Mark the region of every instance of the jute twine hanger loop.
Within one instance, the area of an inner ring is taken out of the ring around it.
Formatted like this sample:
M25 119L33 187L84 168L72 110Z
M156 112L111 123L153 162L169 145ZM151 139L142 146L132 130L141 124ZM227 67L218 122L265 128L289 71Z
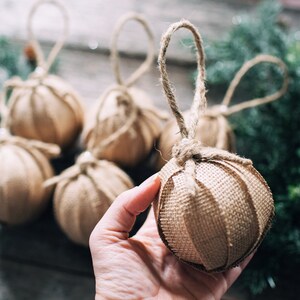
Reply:
M41 73L44 77L47 73L54 62L58 54L62 48L68 35L69 29L69 19L68 14L65 7L61 2L54 0L39 0L33 5L31 9L28 17L27 28L29 40L36 54L37 58L37 64L38 66L36 70L38 74ZM62 15L63 21L63 28L62 33L51 50L47 58L45 56L41 48L41 46L36 37L33 31L33 22L34 16L38 8L42 5L47 4L47 3L52 5L58 8Z
M37 58L37 67L32 75L35 78L41 79L38 81L33 81L27 82L22 80L18 77L13 77L7 81L4 85L4 91L6 95L7 90L13 88L27 88L31 89L36 87L38 84L42 84L42 80L48 73L50 69L58 54L62 48L68 35L69 21L68 15L65 6L57 0L37 0L33 5L28 16L27 25L27 29L28 33L29 41L33 48ZM57 41L46 59L39 43L34 34L32 26L34 16L40 6L47 3L56 6L62 14L64 23L63 33Z
M207 106L205 83L205 58L202 39L201 36L196 27L186 20L182 20L171 25L161 39L161 46L158 58L158 64L161 75L161 80L164 93L172 112L176 119L183 139L173 147L172 154L179 165L184 166L186 175L187 183L191 194L195 194L197 190L197 185L195 182L195 174L196 162L205 161L212 159L224 159L235 162L238 162L244 165L248 165L252 162L247 159L241 158L228 152L213 148L203 147L200 141L195 139L196 130L199 117L204 114ZM188 125L186 123L183 116L178 107L175 95L172 89L166 67L166 51L169 45L172 36L179 28L185 28L190 30L193 35L194 41L196 48L196 57L198 74L196 80L196 87L192 106L190 112L190 121Z
M152 64L154 60L155 51L154 38L153 34L150 28L150 26L146 19L142 15L132 12L125 15L118 21L116 26L112 35L111 50L111 60L112 66L116 80L117 84L122 86L131 87L144 73L148 71ZM121 75L120 68L120 60L117 43L121 32L125 24L132 20L140 23L144 29L147 35L148 39L148 46L147 55L143 63L129 76L127 80L124 81Z
M275 101L281 97L286 93L288 86L289 82L288 73L288 69L285 63L280 59L271 55L261 54L248 61L246 61L237 73L231 82L227 90L221 105L222 109L221 113L226 116L230 115L245 109L258 106L264 104ZM249 70L255 66L261 63L271 63L276 65L282 70L283 74L283 81L281 86L279 90L270 95L267 95L263 97L257 98L240 103L230 107L229 106L235 91L243 77Z
M69 18L65 6L60 2L56 0L39 0L33 4L33 5L28 16L27 25L27 29L29 41L33 48L37 58L37 66L34 72L31 76L40 80L33 82L29 82L23 81L18 77L13 77L4 84L5 91L11 88L35 88L38 84L42 84L42 79L46 77L48 73L58 54L62 48L68 35L69 27ZM47 58L46 59L39 43L34 34L32 26L34 16L40 6L47 3L56 6L62 14L64 27L61 35L51 50Z

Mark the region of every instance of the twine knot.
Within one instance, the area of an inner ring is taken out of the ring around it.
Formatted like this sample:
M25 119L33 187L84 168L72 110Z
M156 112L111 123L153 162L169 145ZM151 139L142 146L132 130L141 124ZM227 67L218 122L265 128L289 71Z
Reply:
M88 151L84 151L86 152L81 153L78 157L76 161L76 166L77 164L79 168L81 173L84 173L86 170L88 166L97 164L98 160L94 157L92 153Z
M183 138L180 142L173 147L172 153L173 157L175 157L179 165L183 166L187 160L192 159L196 161L200 161L201 160L201 156L200 152L202 148L201 142L195 139Z
M93 166L99 166L101 165L101 161L96 159L91 152L87 151L85 151L79 155L76 160L76 163L71 167L67 169L62 173L45 181L43 185L44 185L45 188L51 186L55 185L64 180L70 181L75 179L81 174L89 175L88 174L88 167Z
M127 96L127 95L129 92L127 89L127 87L120 87L122 88L120 89L124 88L126 90L127 94L123 93L122 90L121 90L121 94L116 97L117 105L119 107L123 106L127 107L131 105L132 103L132 98Z
M228 110L228 107L225 105L215 105L211 107L210 107L205 111L204 116L210 117L213 118L217 118L221 116L225 116Z

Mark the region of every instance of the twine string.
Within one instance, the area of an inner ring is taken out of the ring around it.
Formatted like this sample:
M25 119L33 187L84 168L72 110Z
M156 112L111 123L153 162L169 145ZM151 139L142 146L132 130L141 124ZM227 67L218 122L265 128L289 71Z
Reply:
M154 37L149 24L142 15L135 13L128 13L121 18L118 22L116 26L112 35L111 52L111 58L112 66L115 76L117 83L120 85L129 87L133 85L144 73L148 71L152 64L154 59L155 51L154 41ZM148 50L147 55L145 60L129 77L126 81L122 80L120 69L120 61L119 54L117 48L117 42L120 34L125 24L131 20L133 20L141 24L145 31L147 35L148 39Z
M205 86L205 58L202 39L200 34L196 28L188 20L182 20L182 21L175 23L170 26L162 37L161 42L161 46L158 58L158 64L161 75L161 80L164 93L172 112L175 117L179 127L182 137L185 138L193 139L195 136L196 129L200 113L204 113L206 107ZM166 66L166 52L173 34L180 28L185 28L190 30L193 35L196 48L197 71L196 86L193 102L190 114L191 114L189 127L186 126L183 116L179 109L173 89L172 89Z
M96 112L96 119L94 139L93 144L92 150L93 154L97 157L101 156L101 152L107 147L118 139L120 136L129 131L132 126L136 120L138 116L139 110L138 106L135 104L133 99L127 88L119 85L115 85L108 88L103 94L100 99L100 104ZM106 101L109 99L109 95L114 92L120 92L120 94L117 98L117 104L118 115L123 115L126 119L124 123L114 132L105 139L101 140L99 145L97 145L98 141L97 137L100 135L101 125L101 114L105 105Z
M109 167L110 162L102 160L98 160L93 156L91 152L85 151L80 154L76 160L76 164L66 170L61 174L48 179L43 183L44 188L52 186L64 181L64 180L68 181L75 180L81 175L85 175L90 179L96 190L99 190L98 186L93 175L91 168L95 167L104 168L102 169ZM105 195L109 199L114 199L114 194L106 187L101 185L101 193ZM98 172L98 176L101 177L97 179L101 182L105 179L105 172L101 173Z
M228 107L232 99L234 93L237 87L244 76L248 71L256 65L261 63L268 62L279 66L283 73L283 82L281 88L272 94L259 98L257 98L240 103L230 107L222 113L227 116L240 111L247 108L253 107L274 101L278 99L286 93L288 86L289 81L288 74L288 70L286 64L280 59L271 55L261 54L246 62L244 64L241 68L236 74L229 86L222 102L222 106Z
M37 58L38 66L40 67L44 74L47 74L50 68L63 46L68 35L69 27L69 19L67 11L64 5L60 2L56 0L39 0L35 2L31 8L28 18L27 27L28 34L30 42L36 54ZM56 6L60 11L62 15L64 24L63 32L51 50L46 60L40 44L36 38L33 31L32 25L34 16L38 8L42 5L47 3Z
M180 166L184 166L184 171L186 175L186 182L189 193L193 196L197 191L198 186L195 182L196 170L196 162L205 161L209 161L214 159L219 160L227 160L240 163L244 165L252 164L252 161L242 158L223 150L207 147L203 147L200 141L195 139L195 136L198 120L201 114L205 114L206 105L205 88L205 59L201 36L196 28L188 21L182 19L182 21L172 24L162 37L160 50L158 59L158 63L161 75L161 80L164 93L174 116L175 116L177 122L182 136L182 140L172 148L172 155ZM185 28L190 30L193 34L196 47L197 66L198 72L195 93L193 103L190 112L190 121L189 126L186 126L183 116L178 107L175 95L172 89L166 68L166 51L170 41L172 34L180 28Z
M96 165L100 166L101 165L101 161L97 160L92 154L92 153L88 151L85 151L79 155L74 166L66 170L66 171L59 175L53 177L49 179L44 182L44 187L47 187L55 185L60 182L64 180L71 180L77 177L81 174L87 173L86 172L88 167L91 166Z
M30 152L34 148L38 150L43 153L46 157L51 158L57 157L60 153L60 149L58 145L43 142L35 140L29 140L18 136L14 136L9 133L7 129L3 128L1 128L0 135L0 144L5 144L7 143L15 145L23 148L28 150Z
M182 20L171 25L163 35L161 41L161 46L158 58L158 64L161 75L161 80L164 93L172 112L176 119L183 139L176 145L172 148L172 154L179 165L184 166L185 181L188 193L193 197L195 196L198 190L198 186L195 180L196 176L196 160L200 160L201 143L195 139L197 123L201 113L203 114L206 108L205 69L205 58L202 39L197 29L188 20ZM193 35L196 51L197 68L198 74L196 80L196 85L194 97L190 113L190 121L187 127L183 116L178 107L175 95L168 76L166 66L166 52L173 34L181 28L189 29Z

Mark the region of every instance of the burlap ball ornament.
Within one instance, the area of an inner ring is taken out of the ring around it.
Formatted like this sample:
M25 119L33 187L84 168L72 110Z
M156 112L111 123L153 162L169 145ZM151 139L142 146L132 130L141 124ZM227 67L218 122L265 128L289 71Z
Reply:
M16 77L6 82L5 88L12 91L11 95L8 100L9 104L9 112L6 125L14 135L56 144L63 148L66 148L73 144L82 130L84 113L80 98L74 89L60 77L48 74L50 68L63 45L68 31L68 18L67 13L63 5L59 2L52 0L43 0L35 3L30 12L28 20L28 29L30 42L36 54L38 66L28 79L24 81L20 78ZM62 36L54 46L46 61L40 45L33 34L32 27L32 23L33 17L38 7L45 3L49 3L58 7L62 12L64 19L64 31Z
M100 98L99 102L91 111L90 115L88 116L84 130L84 142L87 148L95 157L112 161L122 166L126 166L131 167L136 165L148 155L153 147L155 141L161 133L161 121L164 116L154 107L150 98L145 92L131 86L151 67L154 56L154 44L153 35L147 22L141 15L133 14L127 14L119 21L113 34L111 54L111 59L117 83L117 85L109 87ZM122 78L120 72L119 58L117 48L117 40L123 26L130 20L138 21L145 30L149 39L148 53L145 61L125 82ZM103 143L104 139L107 142Z
M271 192L266 182L253 166L251 161L217 148L204 147L195 137L196 130L199 117L204 111L206 106L205 89L204 81L205 77L204 56L201 38L197 30L190 22L184 20L170 26L162 38L161 47L159 55L159 65L164 92L180 129L182 139L173 149L173 158L160 170L161 186L158 200L154 204L155 213L159 234L166 246L181 260L195 267L208 272L223 271L235 266L258 247L270 226L274 211L274 206ZM166 69L166 50L169 44L172 34L180 28L186 28L192 32L197 50L198 74L194 99L190 114L188 127L176 103L175 96L171 88Z
M228 121L228 117L233 114L249 108L275 101L285 94L288 86L288 73L287 68L284 62L278 58L270 55L261 54L246 62L236 74L229 86L222 102L220 105L215 105L207 109L200 117L197 124L195 138L199 140L205 146L214 147L232 152L235 152L235 136L230 124ZM246 101L229 107L231 101L234 93L243 76L252 68L256 65L262 63L270 63L275 64L282 70L283 76L283 83L280 89L271 95ZM172 157L172 147L180 141L180 135L178 131L178 126L175 120L169 120L164 128L160 137L158 147L159 153L157 161L157 165L158 169L162 168L165 163ZM189 118L189 112L184 112L184 116L187 121Z
M52 190L52 188L43 188L43 182L53 176L53 171L48 159L58 155L60 150L58 146L44 143L38 141L28 140L20 137L12 136L4 128L0 128L0 158L1 164L0 168L1 172L0 181L0 223L11 225L21 224L32 220L39 216L43 211L49 202Z
M133 187L131 179L119 168L113 163L103 160L98 160L92 156L91 152L83 152L78 158L75 165L66 170L60 175L45 182L46 186L57 184L54 195L54 207L55 217L63 232L73 241L79 244L88 246L89 237L95 226L102 217L116 197L123 192Z

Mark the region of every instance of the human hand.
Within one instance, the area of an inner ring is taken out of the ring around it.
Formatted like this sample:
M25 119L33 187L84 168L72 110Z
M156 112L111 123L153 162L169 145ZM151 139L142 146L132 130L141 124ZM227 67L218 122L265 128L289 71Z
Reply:
M141 185L123 193L117 198L95 228L90 237L90 246L96 282L96 300L103 299L182 299L217 300L221 298L227 290L238 277L251 258L247 258L241 265L226 272L214 274L208 274L197 270L188 265L181 262L166 248L159 236L152 207L146 221L135 236L129 238L129 233L133 226L137 216L147 208L157 195L161 182L156 174L147 180Z

